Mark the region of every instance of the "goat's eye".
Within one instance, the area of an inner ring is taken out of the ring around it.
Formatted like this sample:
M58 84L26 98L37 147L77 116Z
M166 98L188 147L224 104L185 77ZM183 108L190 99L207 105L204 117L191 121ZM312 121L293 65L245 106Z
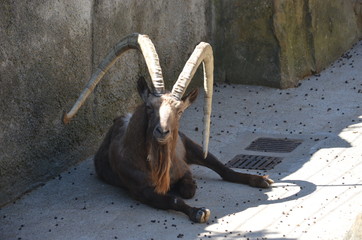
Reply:
M178 113L178 117L182 117L181 116L183 113L183 111L179 111Z

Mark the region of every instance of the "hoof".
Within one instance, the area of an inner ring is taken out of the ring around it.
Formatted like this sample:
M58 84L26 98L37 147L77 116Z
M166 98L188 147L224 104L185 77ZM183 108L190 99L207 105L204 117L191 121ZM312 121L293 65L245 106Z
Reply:
M269 188L272 183L273 185L274 181L271 179L270 179L268 175L264 176L255 176L250 182L250 186L262 188Z
M210 216L210 210L205 208L195 208L194 212L193 210L193 216L189 218L193 221L197 223L203 223L207 222Z

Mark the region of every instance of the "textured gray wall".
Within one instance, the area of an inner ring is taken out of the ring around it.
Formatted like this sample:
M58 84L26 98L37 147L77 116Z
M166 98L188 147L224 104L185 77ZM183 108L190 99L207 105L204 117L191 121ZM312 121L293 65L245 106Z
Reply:
M37 185L46 179L57 174L68 166L92 154L96 142L92 136L92 120L87 120L67 126L61 124L60 119L62 112L76 96L84 83L84 78L91 73L91 54L92 50L91 33L91 18L92 1L75 1L70 4L65 1L45 1L23 2L2 1L0 9L0 111L0 205L9 201L23 192ZM85 110L80 115L81 119L89 119L90 113Z
M296 1L286 0L230 0L226 1L215 0L213 6L213 14L214 28L212 34L214 41L216 64L216 75L218 80L232 83L260 85L282 88L294 87L303 77L320 71L340 56L356 42L361 35L362 26L361 0L300 0Z

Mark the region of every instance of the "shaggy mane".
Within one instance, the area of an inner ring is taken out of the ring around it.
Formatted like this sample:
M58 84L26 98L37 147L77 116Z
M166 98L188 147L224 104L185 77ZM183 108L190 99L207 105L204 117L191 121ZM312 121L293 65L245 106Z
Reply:
M150 163L151 173L151 180L156 192L160 194L165 194L169 191L170 187L170 170L172 163L172 157L175 151L176 144L178 132L179 131L175 131L167 144L159 144L156 140L152 139L151 141L149 153L148 155L148 159Z

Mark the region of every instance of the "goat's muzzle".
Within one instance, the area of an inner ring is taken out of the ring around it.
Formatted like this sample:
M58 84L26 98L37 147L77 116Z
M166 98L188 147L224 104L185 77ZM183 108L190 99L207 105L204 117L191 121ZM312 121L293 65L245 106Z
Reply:
M159 124L158 126L155 127L153 133L154 138L156 139L158 143L162 144L166 144L168 141L171 135L170 132L171 134L170 130L162 128Z

